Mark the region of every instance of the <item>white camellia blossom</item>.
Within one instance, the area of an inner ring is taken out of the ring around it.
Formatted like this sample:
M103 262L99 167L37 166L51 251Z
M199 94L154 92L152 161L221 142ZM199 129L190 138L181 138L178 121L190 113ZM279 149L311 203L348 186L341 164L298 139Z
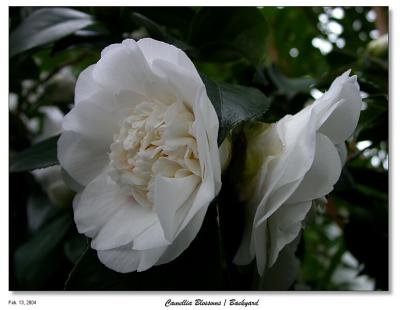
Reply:
M346 156L345 140L351 136L358 122L362 102L356 76L349 77L350 69L335 80L328 91L313 103L294 115L287 115L276 123L272 124L258 123L245 129L247 143L242 198L246 206L246 217L245 232L234 262L240 265L249 264L255 257L259 274L262 275L266 266L271 267L275 262L281 250L298 236L303 222L313 203L320 203L325 200L324 196L333 190L334 184L338 181Z
M194 65L183 51L171 45L151 39L134 40L128 39L119 44L110 45L103 50L99 61L82 72L77 81L75 92L75 105L65 118L63 124L63 131L58 143L58 157L63 169L84 188L75 197L73 205L75 221L79 232L93 239L90 246L97 251L100 261L108 267L119 272L143 271L153 266L169 262L182 253L189 245L200 229L209 204L218 193L221 186L221 174L217 138L219 125L216 113L207 95L205 87Z

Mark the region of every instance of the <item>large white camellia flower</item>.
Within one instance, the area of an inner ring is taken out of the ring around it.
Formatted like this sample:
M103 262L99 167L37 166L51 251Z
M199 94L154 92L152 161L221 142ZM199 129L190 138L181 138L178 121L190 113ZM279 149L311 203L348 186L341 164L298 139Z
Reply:
M113 44L103 50L99 61L82 72L77 82L75 92L75 105L65 118L63 124L63 131L58 143L58 158L63 168L82 188L75 198L73 206L75 222L79 231L92 239L91 246L97 251L100 261L113 270L120 272L143 271L154 265L166 263L174 259L186 249L199 231L209 204L219 191L221 185L219 156L217 143L218 123L216 112L207 96L205 87L195 67L184 52L168 44L150 39L134 40L128 39L119 44Z
M247 145L242 197L246 206L246 220L244 236L234 261L237 265L248 264L256 257L257 266L260 276L264 271L265 267L273 265L284 246L294 240L301 230L302 222L313 204L325 200L324 196L331 192L340 175L346 156L345 140L350 137L356 127L359 118L362 102L356 76L349 77L350 69L335 80L328 91L313 103L294 115L287 115L276 123L270 125L259 123L245 130Z

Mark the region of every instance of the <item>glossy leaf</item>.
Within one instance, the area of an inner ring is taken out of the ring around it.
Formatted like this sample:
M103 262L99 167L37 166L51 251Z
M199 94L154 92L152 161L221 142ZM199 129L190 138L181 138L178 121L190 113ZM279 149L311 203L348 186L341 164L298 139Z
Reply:
M44 168L58 164L57 151L57 143L59 136L55 136L38 143L25 150L15 154L11 156L10 163L10 172L30 171L35 169Z
M46 8L35 11L26 19L23 22L15 31L10 34L10 58L18 54L36 47L46 45L69 35L94 23L94 19L89 15L73 9L65 8Z
M203 76L202 77L206 87L208 96L215 108L219 121L218 145L221 144L230 130L237 126L241 122L255 119L263 115L268 109L270 105L269 99L260 91L254 88L235 85L213 81Z

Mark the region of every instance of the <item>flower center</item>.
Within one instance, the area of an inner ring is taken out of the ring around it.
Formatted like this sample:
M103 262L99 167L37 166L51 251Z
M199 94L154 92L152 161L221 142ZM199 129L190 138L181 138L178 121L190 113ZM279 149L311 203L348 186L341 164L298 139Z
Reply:
M115 135L111 147L110 159L112 169L110 173L111 178L124 190L126 194L131 195L143 206L152 207L154 203L154 189L155 179L159 176L173 178L185 177L193 174L201 177L201 170L198 155L196 139L193 132L194 116L192 111L181 102L176 102L172 104L166 104L159 102L142 102L133 108L133 113L121 122L119 133Z

